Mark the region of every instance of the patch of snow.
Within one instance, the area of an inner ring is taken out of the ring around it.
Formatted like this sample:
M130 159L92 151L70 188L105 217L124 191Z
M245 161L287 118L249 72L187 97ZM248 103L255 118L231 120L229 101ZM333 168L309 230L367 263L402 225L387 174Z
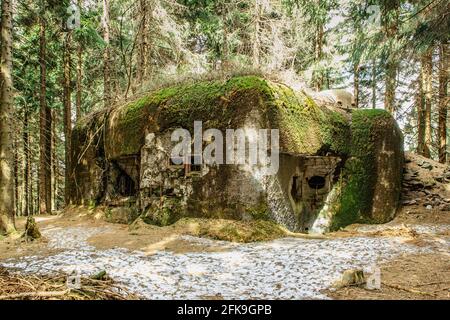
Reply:
M354 268L366 268L378 262L389 259L404 253L427 252L428 248L421 248L403 243L400 238L369 238L363 237L328 239L308 239L288 238L267 242L248 244L238 244L183 236L183 240L214 246L226 246L227 250L223 252L195 252L180 254L164 251L159 251L152 255L146 255L142 252L118 248L105 250L97 250L87 244L86 240L95 233L102 232L102 228L66 228L45 231L50 240L49 246L67 249L53 256L43 257L35 256L3 261L2 266L35 273L70 272L78 269L82 275L91 275L105 269L110 276L133 292L150 299L195 299L219 294L227 299L265 298L270 299L328 299L320 291L329 287L337 279L344 270Z

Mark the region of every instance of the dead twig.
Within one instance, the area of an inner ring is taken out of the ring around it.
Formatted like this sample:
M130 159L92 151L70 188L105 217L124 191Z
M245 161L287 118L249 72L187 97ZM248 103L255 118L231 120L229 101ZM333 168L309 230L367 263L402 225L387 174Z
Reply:
M4 268L0 268L0 300L29 299L33 300L40 299L56 299L89 300L93 299L106 300L117 300L138 299L140 298L130 293L119 285L115 284L112 279L98 280L85 277L81 278L81 289L70 289L66 287L66 275L51 275L23 274L10 272Z
M438 282L433 282L425 283L417 285L415 286L418 287L419 287L431 285L443 284L450 283L450 281L436 281Z
M382 282L383 285L391 288L408 292L416 294L425 295L434 297L435 295L435 294L427 292L425 292L413 289L406 288L398 285L392 284L388 284L384 282Z
M67 290L59 291L47 291L29 292L25 292L0 296L0 300L8 300L24 298L31 297L43 298L47 298L63 296L69 293L71 289L65 289Z

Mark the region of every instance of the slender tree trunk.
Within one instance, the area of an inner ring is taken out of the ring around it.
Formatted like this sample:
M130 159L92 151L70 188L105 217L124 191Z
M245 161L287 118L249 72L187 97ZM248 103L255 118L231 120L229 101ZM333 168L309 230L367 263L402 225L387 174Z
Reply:
M424 104L423 83L423 66L420 62L420 73L417 80L417 87L416 98L417 122L417 153L424 156L425 133L425 123L424 112L425 108Z
M57 184L58 180L58 173L56 169L58 160L57 158L56 147L56 141L57 143L56 134L56 110L52 110L52 116L53 120L52 125L52 207L52 211L55 211L59 208L57 208L58 186Z
M18 144L16 140L16 134L14 134L13 152L14 154L14 164L13 168L14 174L14 197L15 209L15 213L19 216L21 212L19 209L20 202L19 199L19 159Z
M78 120L80 119L82 115L81 111L82 99L82 66L83 62L82 57L82 46L80 42L80 40L77 45L77 77L76 81L77 85L76 86L76 119ZM78 0L78 7L81 12L82 3L82 0Z
M376 75L377 69L376 65L376 61L374 60L372 64L372 76L371 80L372 94L372 108L375 109L376 107L376 88L377 90Z
M262 9L261 0L255 0L254 17L254 23L253 21L254 26L253 43L252 49L253 65L255 68L259 68L261 63L260 58L261 47L260 30L260 25L262 13Z
M360 69L358 64L355 64L354 67L354 89L355 107L358 108L359 108L359 92L360 94L359 85L360 80L359 82Z
M396 63L392 61L391 61L387 63L386 69L385 86L386 86L385 91L385 98L384 102L385 110L389 111L392 115L393 114L395 113L395 97L396 85L397 67Z
M39 212L42 214L51 212L51 126L52 120L50 108L48 106L46 100L46 76L47 78L46 69L46 27L44 18L41 14L40 23L40 51L39 55L40 71L40 169L39 173L40 177L40 197Z
M12 128L11 124L13 103L12 59L12 0L2 0L1 9L1 33L0 80L0 176L0 234L9 234L15 232L14 213L14 187L13 164L12 139Z
M316 32L315 53L315 60L317 64L321 61L323 54L323 45L324 31L324 27L322 23L318 23L316 27ZM322 90L324 81L323 78L323 74L319 73L321 74L316 75L316 84L315 82L316 91L318 91Z
M450 53L448 50L448 43L449 42L445 41L440 44L439 51L439 119L438 123L439 149L439 162L446 163L447 159L447 128L446 124L447 120L447 109L449 105L448 85L449 79Z
M396 80L398 69L398 58L392 47L389 57L386 59L385 72L385 89L384 106L386 110L393 114L395 113L395 104ZM398 13L400 4L398 0L383 0L383 12L382 21L383 23L385 36L390 40L395 41L398 36Z
M422 56L422 86L424 103L423 118L425 127L424 130L424 141L423 156L430 158L431 154L430 150L432 142L432 132L431 119L432 97L432 50L431 48Z
M154 27L155 22L153 18L153 14L155 6L155 0L147 0L146 17L146 28L147 32L146 39L146 54L144 74L144 79L151 79L153 72L151 55L152 55L153 46L153 41L154 41L153 37L154 33L149 31Z
M30 151L29 128L29 112L28 107L26 104L24 107L24 121L23 138L24 160L24 201L25 199L23 214L27 217L30 213L30 160L31 162L30 155Z
M82 49L80 45L78 45L77 52L77 78L76 107L76 119L79 120L82 116L81 108L82 100Z
M140 87L145 79L147 73L146 69L148 65L147 59L148 61L148 45L147 41L148 35L148 28L147 30L148 25L147 21L148 17L148 4L147 0L139 0L140 17L141 15L140 28L138 57L137 70L137 78L138 86Z
M33 160L31 163L32 167L34 167L33 170L35 177L35 184L33 181L33 173L32 175L32 179L30 184L31 188L30 187L31 210L31 214L34 215L39 209L39 182L38 184L39 178L39 170L37 166Z
M110 59L110 28L109 11L110 9L109 4L109 0L103 0L103 38L105 43L105 47L103 57L104 71L103 69L104 75L104 95L103 93L104 106L107 107L111 106L112 99L111 98L111 82Z
M229 34L227 22L227 16L228 12L226 3L222 3L222 7L221 11L223 24L223 44L222 65L222 70L227 71L229 70L229 45L228 43L229 39Z
M40 126L39 124L40 131L39 148L40 154L39 161L40 165L39 170L39 212L42 214L46 213L47 211L45 200L46 198L45 192L46 178L46 174L45 174L47 163L45 156L46 155L45 148L45 141L46 135L45 131L47 114L46 116L46 73L45 50L46 45L45 32L45 24L42 15L40 18L40 52L39 56L40 70L40 107L39 111L40 119Z
M64 83L63 87L64 119L65 150L65 183L64 194L65 204L68 205L69 204L70 190L70 178L72 173L71 170L71 126L71 118L72 114L71 109L71 71L70 67L71 63L70 47L71 39L71 34L72 33L68 32L65 37L64 46L64 60L63 73Z

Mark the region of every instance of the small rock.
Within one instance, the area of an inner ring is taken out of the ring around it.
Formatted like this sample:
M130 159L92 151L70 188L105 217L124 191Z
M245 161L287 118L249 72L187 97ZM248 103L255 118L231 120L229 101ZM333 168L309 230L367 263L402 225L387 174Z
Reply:
M431 210L432 208L432 206L431 205L427 205L426 208L427 210Z
M96 280L106 280L108 279L107 272L104 270L103 270L99 272L98 273L91 276L90 278Z
M433 169L433 165L430 163L426 161L424 161L420 164L419 165L423 168L428 170L432 170Z
M106 219L108 222L124 224L127 224L131 222L134 215L134 211L132 208L126 207L114 207L116 208L109 209L106 214Z
M337 288L341 288L351 286L358 286L366 283L366 281L363 270L350 269L343 272L343 273L340 280L336 282L335 282L333 286Z

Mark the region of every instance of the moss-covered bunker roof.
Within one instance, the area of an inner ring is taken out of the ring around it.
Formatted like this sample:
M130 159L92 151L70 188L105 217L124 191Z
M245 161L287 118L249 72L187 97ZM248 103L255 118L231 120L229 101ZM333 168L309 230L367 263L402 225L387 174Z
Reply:
M241 76L226 80L204 81L191 84L178 85L147 93L138 99L112 109L107 118L105 130L105 151L109 159L129 155L138 154L144 143L145 135L150 132L159 132L180 127L192 131L194 121L202 121L204 130L208 128L224 129L229 128L240 128L251 110L257 108L265 122L261 126L269 129L274 128L280 129L280 147L282 151L298 154L319 154L329 152L337 154L347 154L350 150L350 122L348 117L339 112L318 106L311 98L282 84L276 83L257 76ZM75 130L83 130L83 122L80 122Z

